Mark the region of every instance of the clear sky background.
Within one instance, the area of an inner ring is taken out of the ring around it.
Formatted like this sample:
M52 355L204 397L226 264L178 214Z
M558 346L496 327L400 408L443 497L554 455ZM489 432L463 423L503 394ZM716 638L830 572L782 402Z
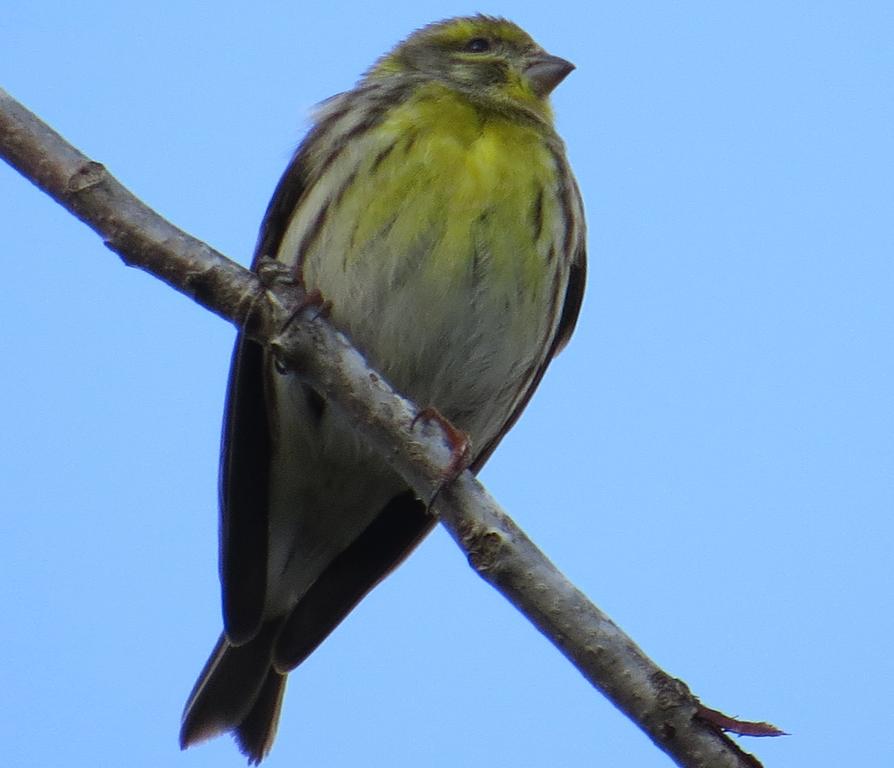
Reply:
M894 307L894 7L890 2L462 3L125 3L9 2L0 21L1 84L171 220L239 261L248 263L261 214L316 101L349 87L374 59L418 25L477 10L511 16L546 47L579 66L554 95L555 110L587 203L591 278L578 330L518 425L481 475L485 484L558 566L670 673L685 680L706 704L744 718L772 720L793 736L744 742L768 766L889 765L894 749L890 694L894 680L891 553L894 536ZM219 428L233 328L141 272L125 269L89 230L3 165L0 192L4 282L0 390L0 733L5 766L243 766L229 737L180 753L176 740L182 705L220 629L216 493ZM502 598L474 575L452 541L440 528L290 679L280 733L268 766L612 766L659 768L672 764L596 691Z

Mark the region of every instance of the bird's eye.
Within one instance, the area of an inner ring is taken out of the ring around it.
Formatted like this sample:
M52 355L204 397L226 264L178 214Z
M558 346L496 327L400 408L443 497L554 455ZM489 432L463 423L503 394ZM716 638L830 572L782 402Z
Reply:
M476 53L480 53L487 52L491 47L491 42L487 38L477 37L472 39L466 44L465 49L467 52Z

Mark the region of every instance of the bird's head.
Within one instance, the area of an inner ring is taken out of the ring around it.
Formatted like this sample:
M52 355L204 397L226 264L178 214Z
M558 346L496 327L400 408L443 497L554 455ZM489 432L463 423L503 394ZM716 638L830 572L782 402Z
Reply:
M393 78L411 77L415 80L432 80L463 93L472 101L498 111L516 112L520 109L548 118L550 114L548 99L550 92L575 68L570 62L546 52L522 29L508 20L480 15L450 19L431 24L415 32L378 61L365 76L370 81Z

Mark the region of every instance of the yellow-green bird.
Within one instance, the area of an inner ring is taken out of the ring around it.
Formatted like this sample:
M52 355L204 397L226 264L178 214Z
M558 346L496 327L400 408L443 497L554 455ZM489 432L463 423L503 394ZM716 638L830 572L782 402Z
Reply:
M550 361L566 344L576 323L585 283L585 228L581 198L554 123L548 95L574 68L567 60L546 53L526 32L507 20L478 15L434 23L415 32L372 66L355 88L325 101L276 188L262 224L255 259L276 258L331 303L330 319L398 389L422 407L435 409L470 438L472 471L479 470L526 405ZM251 762L259 762L269 750L275 734L287 676L424 537L435 521L404 481L364 444L348 419L299 378L278 368L269 351L242 335L236 342L227 397L222 451L220 560L225 628L186 704L180 737L182 747L229 730Z

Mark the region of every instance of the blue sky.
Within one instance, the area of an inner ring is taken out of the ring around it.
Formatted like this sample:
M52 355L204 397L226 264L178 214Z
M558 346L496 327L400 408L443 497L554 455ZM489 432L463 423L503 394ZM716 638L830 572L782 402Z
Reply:
M557 90L553 104L584 194L589 218L590 280L579 329L518 425L481 475L484 483L551 558L669 672L685 680L706 704L745 718L772 720L793 736L745 742L768 766L874 765L894 751L888 693L894 681L891 560L894 502L894 307L893 6L870 2L497 3L484 7L422 1L381 5L136 3L15 3L0 22L1 84L173 222L246 264L262 212L314 103L346 87L382 52L418 25L477 9L511 17L579 68ZM0 219L6 256L0 389L0 626L5 643L0 669L0 723L7 765L239 767L243 760L227 737L180 754L176 742L181 707L220 628L216 557L216 469L221 409L233 329L141 272L125 269L92 233L5 166L0 169ZM280 733L268 765L378 766L597 765L655 768L671 764L496 593L474 576L451 540L439 529L290 679Z

